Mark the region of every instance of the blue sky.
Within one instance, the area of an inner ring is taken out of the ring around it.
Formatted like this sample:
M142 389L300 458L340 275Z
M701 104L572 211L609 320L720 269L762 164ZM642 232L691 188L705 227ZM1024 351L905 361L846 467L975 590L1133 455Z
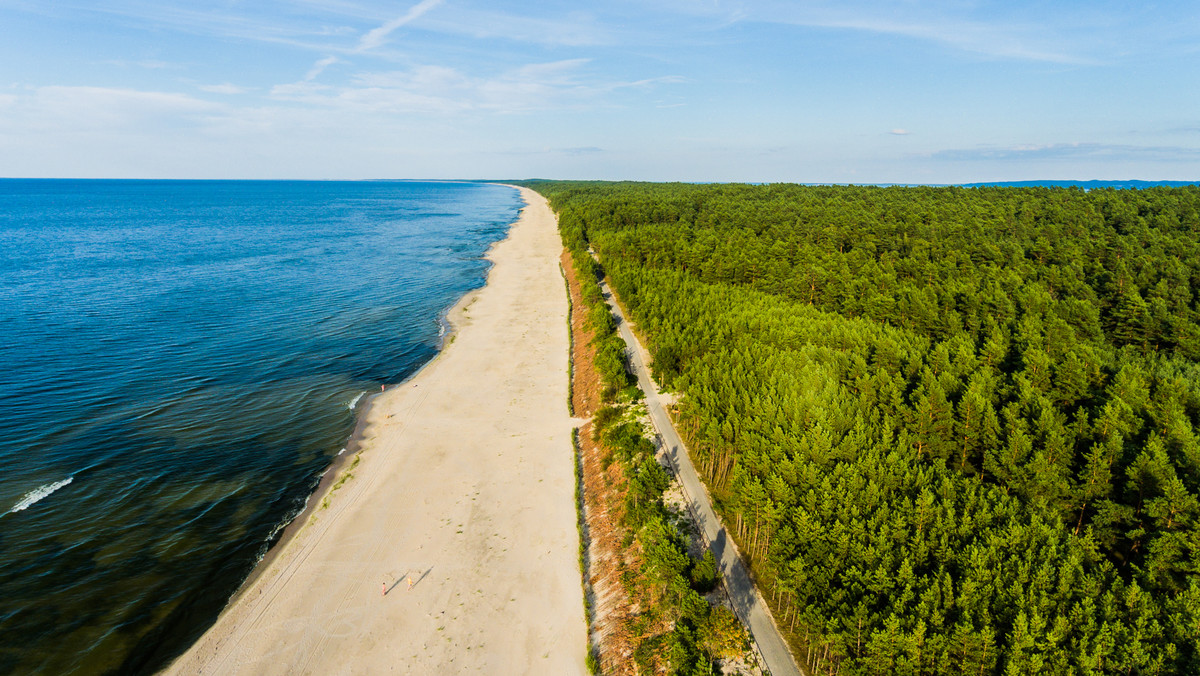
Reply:
M656 180L938 183L1030 179L1200 179L1200 2L899 0L784 1L658 0L588 2L281 0L186 2L175 0L0 0L0 176L199 178L583 178Z

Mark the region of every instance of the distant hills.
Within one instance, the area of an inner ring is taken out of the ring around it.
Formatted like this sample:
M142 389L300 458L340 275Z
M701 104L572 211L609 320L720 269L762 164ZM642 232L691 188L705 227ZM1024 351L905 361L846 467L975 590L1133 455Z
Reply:
M1112 188L1137 189L1156 187L1176 187L1200 184L1200 181L1156 181L1134 180L1115 181L1095 180L1082 181L1076 180L1031 180L1027 181L989 182L962 184L962 187L1078 187L1086 189Z

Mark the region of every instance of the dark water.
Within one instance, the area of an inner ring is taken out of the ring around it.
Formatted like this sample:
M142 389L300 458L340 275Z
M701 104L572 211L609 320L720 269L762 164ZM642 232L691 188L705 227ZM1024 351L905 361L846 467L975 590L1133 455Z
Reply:
M467 291L483 284L488 264L480 258L515 219L521 202L515 190L496 185L369 182L0 181L0 673L147 673L160 668L208 626L289 518L298 511L354 427L353 403L364 393L403 379L432 357L438 346L441 313Z

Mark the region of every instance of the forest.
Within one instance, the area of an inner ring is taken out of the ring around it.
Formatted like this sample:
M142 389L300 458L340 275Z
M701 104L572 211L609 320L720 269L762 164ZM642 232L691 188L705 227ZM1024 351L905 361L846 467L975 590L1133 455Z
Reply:
M590 248L648 344L657 381L680 397L674 415L706 482L800 661L814 674L1200 674L1200 188L1104 189L979 187L975 188L530 182L554 206L565 243L578 259Z

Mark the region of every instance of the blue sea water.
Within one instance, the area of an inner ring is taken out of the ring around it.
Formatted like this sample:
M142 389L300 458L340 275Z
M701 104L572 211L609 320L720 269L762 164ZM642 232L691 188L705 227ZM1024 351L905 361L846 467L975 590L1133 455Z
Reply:
M471 183L34 180L0 180L0 558L0 673L148 673L160 668L205 630L291 517L300 511L324 470L348 440L361 396L410 376L439 348L440 315L460 297L485 281L487 247L504 236L522 204L515 189Z

